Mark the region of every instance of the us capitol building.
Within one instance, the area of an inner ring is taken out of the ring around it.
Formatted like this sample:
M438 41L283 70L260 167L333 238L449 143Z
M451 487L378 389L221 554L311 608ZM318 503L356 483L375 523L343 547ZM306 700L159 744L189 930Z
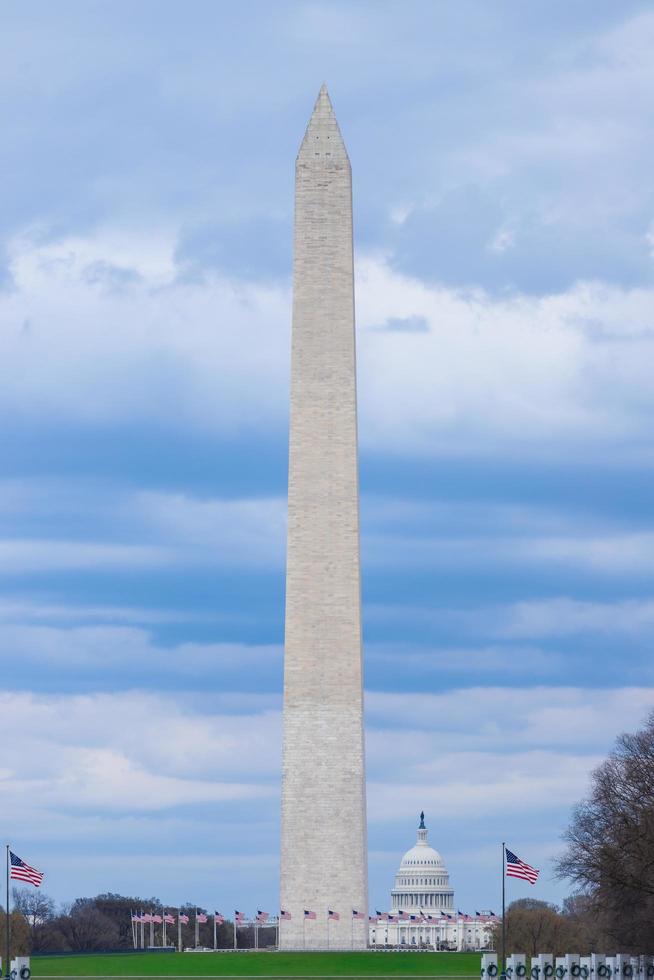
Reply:
M391 894L391 911L370 916L369 946L395 947L402 946L430 948L438 950L481 950L489 947L491 929L496 918L492 912L476 912L473 916L455 910L453 889L441 855L429 845L423 812L421 812L416 844L403 856Z

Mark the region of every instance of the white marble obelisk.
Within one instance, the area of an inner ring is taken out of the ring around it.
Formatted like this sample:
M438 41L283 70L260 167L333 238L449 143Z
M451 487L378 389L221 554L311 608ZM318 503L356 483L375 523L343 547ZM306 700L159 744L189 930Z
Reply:
M351 174L350 164L326 88L322 86L296 161L292 348L285 653L281 860L281 907L292 919L279 923L281 949L361 949L367 946L367 862L360 600L360 572ZM365 917L353 920L353 909ZM327 918L330 909L340 918Z

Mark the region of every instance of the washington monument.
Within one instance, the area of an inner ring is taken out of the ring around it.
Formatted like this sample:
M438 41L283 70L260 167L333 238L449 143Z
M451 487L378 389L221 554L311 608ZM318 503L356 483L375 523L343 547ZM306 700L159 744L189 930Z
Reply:
M367 864L360 603L360 571L351 167L328 94L322 86L296 160L286 603L281 854L281 909L291 916L280 921L280 949L365 948L367 944Z

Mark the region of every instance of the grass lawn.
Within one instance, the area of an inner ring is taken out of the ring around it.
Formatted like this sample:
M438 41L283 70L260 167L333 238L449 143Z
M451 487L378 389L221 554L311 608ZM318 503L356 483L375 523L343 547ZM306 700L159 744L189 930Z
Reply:
M165 953L76 955L32 958L32 974L35 979L47 977L128 977L139 979L173 977L268 977L303 978L324 976L355 977L479 977L480 955L473 953L414 953L410 952L310 953L261 952L227 953Z

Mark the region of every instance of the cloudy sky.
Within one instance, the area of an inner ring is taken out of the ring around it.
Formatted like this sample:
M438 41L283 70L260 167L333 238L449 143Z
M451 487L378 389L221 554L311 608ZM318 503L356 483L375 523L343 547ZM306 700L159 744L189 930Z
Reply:
M654 131L652 116L654 12L648 2L601 0L410 2L147 0L4 0L0 14L0 177L0 601L2 834L20 855L46 872L47 891L60 901L111 889L232 910L277 909L277 879L293 162L320 83L326 79L354 165L371 906L384 909L400 854L412 844L421 807L452 876L458 908L498 907L500 840L544 871L532 895L558 901L570 890L551 875L569 813L617 733L637 727L654 704L654 508L651 485L654 456ZM525 895L529 886L513 882L509 897Z

